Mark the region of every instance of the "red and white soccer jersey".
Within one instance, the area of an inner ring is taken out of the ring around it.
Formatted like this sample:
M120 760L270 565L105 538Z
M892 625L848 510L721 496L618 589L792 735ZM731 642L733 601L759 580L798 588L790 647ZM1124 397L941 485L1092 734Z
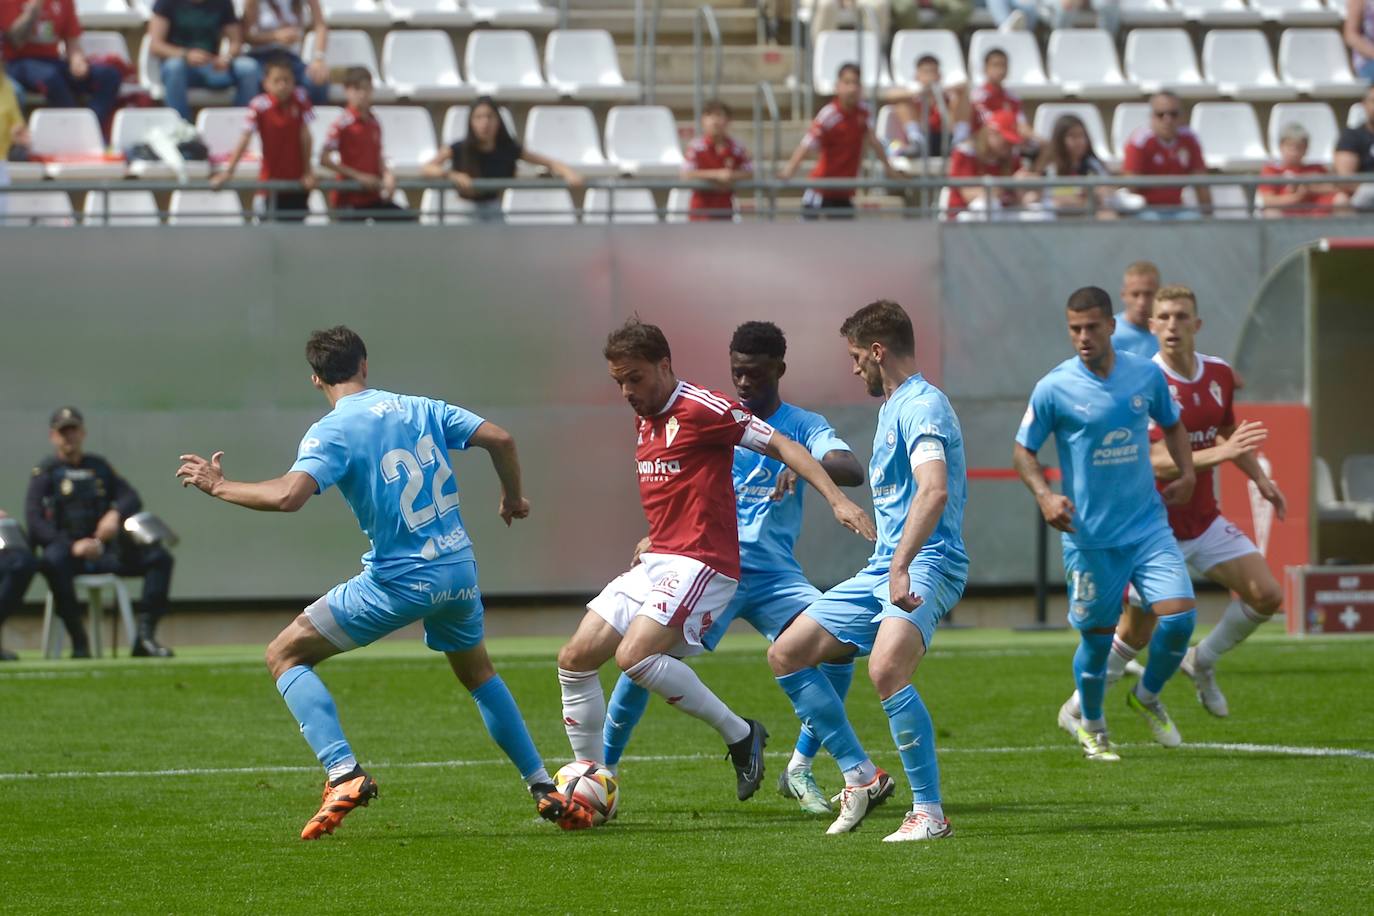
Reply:
M803 141L811 151L819 151L817 162L809 174L814 178L845 178L857 176L861 164L864 145L871 121L871 111L866 103L860 102L852 109L846 109L833 99L817 113ZM817 194L822 198L837 200L848 200L854 196L854 189L827 188L819 191L808 190L808 195Z
M1171 141L1164 141L1147 126L1139 128L1130 135L1125 149L1123 172L1129 175L1188 175L1205 173L1207 169L1200 144L1195 134L1187 127L1179 128L1177 136ZM1135 188L1150 206L1179 206L1182 202L1182 186Z
M1012 111L1019 126L1025 123L1023 105L1019 97L1007 90L1002 86L988 82L973 91L970 101L971 107L970 128L974 133L994 114L999 111Z
M690 143L685 153L686 171L701 171L725 169L732 171L752 171L752 163L745 147L731 137L724 137L718 144L704 136L699 136ZM693 190L688 213L690 220L729 219L734 203L733 189L718 191Z
M1234 371L1225 360L1198 353L1196 375L1191 379L1183 378L1172 371L1158 353L1152 358L1164 373L1172 397L1179 408L1181 421L1188 432L1191 447L1194 452L1215 447L1219 429L1235 426L1233 399L1236 386ZM1197 481L1191 501L1184 506L1168 506L1169 523L1179 541L1194 539L1201 535L1220 514L1215 494L1214 467L1197 471ZM1150 436L1152 441L1163 440L1163 430L1151 423ZM1169 481L1156 481L1161 492Z

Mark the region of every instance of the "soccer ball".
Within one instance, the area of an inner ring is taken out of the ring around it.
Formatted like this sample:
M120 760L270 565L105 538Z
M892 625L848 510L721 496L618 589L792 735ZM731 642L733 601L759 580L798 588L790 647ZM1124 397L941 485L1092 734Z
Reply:
M554 777L556 787L565 796L581 804L591 811L593 816L592 826L601 826L615 816L618 802L618 785L616 777L610 770L590 760L577 760L562 767Z

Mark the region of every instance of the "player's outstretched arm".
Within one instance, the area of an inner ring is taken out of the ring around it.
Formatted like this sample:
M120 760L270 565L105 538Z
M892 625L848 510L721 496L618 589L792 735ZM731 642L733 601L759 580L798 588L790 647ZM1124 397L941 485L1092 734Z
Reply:
M941 460L929 460L918 465L913 472L917 488L916 495L911 502L900 539L895 549L889 572L890 601L905 611L914 611L923 600L910 592L909 566L933 533L944 511L948 498L948 476L946 463Z
M182 454L179 459L183 462L176 474L184 486L193 486L211 496L229 503L260 511L294 512L301 508L316 491L316 482L310 475L300 471L293 471L275 479L253 483L232 481L225 478L222 469L223 451L217 451L207 460L195 454Z
M1273 505L1279 521L1286 520L1286 499L1277 485L1268 475L1262 466L1255 451L1249 450L1233 459L1236 466L1252 480L1261 496Z
M865 476L863 468L852 452L844 449L833 449L825 454L820 460L820 464L831 480L841 487L856 487L864 484ZM798 475L789 468L785 468L779 474L771 499L777 501L795 492Z
M1067 495L1054 493L1046 479L1044 470L1036 454L1018 442L1013 446L1013 465L1024 483L1034 496L1047 524L1061 531L1074 533L1072 522L1074 505Z
M1191 498L1196 482L1191 446L1187 430L1180 421L1164 429L1164 442L1169 454L1178 470L1178 477L1169 483L1160 493L1167 505L1182 505L1187 503Z
M470 438L469 444L483 449L488 452L502 488L501 502L497 512L508 527L514 519L523 519L529 516L530 508L529 501L523 497L520 466L514 438L504 429L486 420Z
M876 540L876 529L872 520L864 511L845 496L831 479L819 462L814 459L805 447L774 430L764 453L789 467L826 499L830 505L838 522L870 541Z
M1234 428L1218 430L1216 446L1192 452L1194 471L1200 471L1231 461L1240 465L1247 456L1253 458L1253 452L1267 440L1267 430L1259 421L1244 421ZM1162 439L1152 444L1151 453L1152 468L1156 477L1163 480L1176 479L1180 474Z

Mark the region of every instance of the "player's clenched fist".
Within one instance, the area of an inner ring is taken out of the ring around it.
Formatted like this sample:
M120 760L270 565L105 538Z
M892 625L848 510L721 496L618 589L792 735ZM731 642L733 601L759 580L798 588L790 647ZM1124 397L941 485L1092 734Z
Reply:
M1039 502L1042 514L1047 524L1058 530L1070 533L1074 533L1072 522L1074 507L1072 500L1061 494L1051 494Z
M193 486L209 495L214 495L214 489L224 478L222 467L223 451L217 451L207 460L195 454L184 454L179 457L183 463L176 473L176 477L181 480L183 486Z
M530 504L527 498L510 499L503 497L499 507L499 514L505 524L509 527L514 519L524 519L528 517L530 512Z

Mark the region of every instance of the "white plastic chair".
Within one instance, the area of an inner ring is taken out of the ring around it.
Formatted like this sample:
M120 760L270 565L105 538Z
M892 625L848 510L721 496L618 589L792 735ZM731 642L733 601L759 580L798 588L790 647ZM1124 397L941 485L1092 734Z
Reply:
M1264 20L1261 14L1247 6L1244 0L1175 0L1188 21L1201 23L1206 26L1257 26Z
M565 225L575 224L577 220L570 193L564 188L524 188L520 189L508 189L503 192L501 206L507 222L514 224L532 224Z
M1278 52L1278 68L1281 79L1305 95L1320 97L1358 97L1364 93L1365 84L1356 79L1350 68L1349 56L1339 31L1332 29L1286 29L1281 33Z
M312 140L312 163L318 163L324 145L333 126L341 116L344 110L342 106L326 105L313 106L313 117L308 126Z
M437 146L432 120L427 110L418 106L375 106L373 111L381 125L384 158L398 177L414 177L419 175L422 166L434 156Z
M247 127L248 108L239 107L203 109L197 114L195 125L197 131L207 148L211 162L218 164L231 156ZM254 130L242 162L257 161L261 159L261 147L260 136Z
M458 0L385 0L384 6L392 21L414 27L436 27L448 29L469 28L475 23L475 16Z
M1253 205L1247 195L1245 189L1238 185L1211 185L1213 216L1218 219L1246 220L1254 217ZM1188 206L1196 206L1196 194L1194 188L1184 188L1184 203Z
M1202 58L1205 79L1216 86L1221 95L1242 100L1275 100L1296 98L1296 88L1279 82L1274 70L1267 38L1260 30L1238 29L1214 29L1207 32L1203 43Z
M1328 166L1332 164L1334 148L1340 132L1335 116L1328 104L1317 102L1295 102L1274 104L1269 116L1267 135L1269 148L1276 158L1279 154L1279 136L1284 126L1294 122L1303 126L1309 133L1308 161Z
M92 190L87 193L83 208L83 224L87 226L153 226L161 224L157 204L152 192L144 190L124 190L102 191Z
M556 11L543 5L537 0L468 0L468 7L478 21L500 27L553 28L558 20L558 15Z
M1352 128L1358 128L1367 122L1367 115L1361 102L1356 102L1350 106L1347 113L1346 122L1346 126Z
M583 224L655 224L659 222L656 204L651 190L642 188L613 190L593 187L586 192L583 204Z
M1127 35L1124 52L1124 63L1127 78L1138 86L1141 92L1150 94L1163 90L1171 91L1183 98L1213 97L1217 91L1202 78L1191 39L1185 30L1178 28L1144 28L1131 30Z
M1181 25L1186 21L1183 13L1168 0L1120 0L1120 15L1122 25L1129 28L1142 27L1160 27Z
M669 108L661 106L616 106L608 112L605 129L605 148L607 159L624 173L646 176L675 176L681 173L684 162L677 133L676 123Z
M1308 26L1340 26L1343 21L1342 12L1332 7L1327 6L1319 0L1251 0L1251 5L1267 22L1276 22L1285 27Z
M184 226L241 226L244 221L243 209L237 192L224 190L177 190L172 192L169 208L168 224Z
M449 107L446 111L442 124L440 137L443 144L447 146L466 138L470 106L466 105L456 105ZM520 135L516 128L513 116L509 108L505 106L498 106L498 112L511 136L518 139Z
M533 106L525 122L524 149L567 164L588 175L613 175L618 171L602 153L600 139L593 114L589 108L569 106Z
M1192 110L1189 127L1197 134L1208 167L1225 171L1253 171L1268 161L1269 157L1254 109L1250 104L1241 102L1199 102Z
M390 24L391 16L373 0L320 0L326 23L332 28L382 28ZM333 45L334 37L331 33L329 43Z
M859 33L851 31L827 31L821 33L817 38L812 60L813 86L817 94L828 96L834 93L839 69L843 64L856 63L860 66L860 78L866 93L871 91L874 86L884 88L892 86L892 79L887 70L887 62L882 59L877 36L871 31L862 32L862 50L859 44Z
M1050 82L1046 76L1039 48L1034 35L1028 32L1003 32L991 29L974 31L970 43L968 61L971 84L976 86L984 83L983 62L986 54L995 47L1007 53L1009 67L1006 88L1027 98L1061 98L1063 93L1059 86Z
M332 71L356 66L366 69L372 77L374 89L374 102L385 102L395 100L395 91L382 80L375 50L371 38L367 32L355 29L330 29L325 55L327 64ZM314 52L315 33L311 30L304 38L301 55L306 60L311 60ZM346 98L343 85L335 83L330 86L330 101L336 104L344 102Z
M131 108L118 109L114 114L111 129L111 147L125 156L131 147L145 142L149 132L156 128L169 129L181 123L180 115L171 108ZM126 162L126 171L132 176L153 179L170 178L175 175L170 166L158 161L138 160ZM208 162L193 161L184 163L189 177L206 177L209 173Z
M7 192L0 186L0 225L11 226L23 226L68 227L74 225L73 210L70 199L66 192L51 191Z
M604 30L554 30L547 37L544 54L544 68L548 83L565 97L580 101L602 101L629 102L639 99L641 88L637 82L627 82L622 75L614 42L610 33Z
M103 639L105 599L105 590L109 589L113 594L118 623L122 623L125 638L132 649L135 627L131 600L127 586L120 578L112 574L92 574L75 576L73 582L76 593L86 592L88 608L90 646L93 657L101 657L103 653ZM54 596L49 592L46 598L41 641L44 647L44 658L49 659L60 658L66 629L56 619ZM112 654L117 654L118 632L111 646Z
M1100 29L1057 29L1052 32L1048 45L1049 76L1066 94L1083 98L1111 98L1135 95L1137 90L1126 82L1118 62L1114 40L1110 34Z
M1033 121L1033 129L1036 135L1047 139L1051 137L1055 125L1060 118L1066 115L1073 115L1083 121L1091 144L1096 155L1106 164L1110 166L1115 164L1113 148L1108 141L1108 135L1097 107L1090 103L1042 103L1036 108Z
M689 222L690 205L692 190L688 188L675 188L670 189L665 206L665 222L672 224L679 224Z
M399 97L421 101L444 101L467 100L475 97L474 88L464 82L460 73L453 45L447 33L440 30L393 30L385 36L382 52L382 63L387 82Z
M464 57L465 68L469 79L479 94L514 101L551 102L558 100L559 92L545 81L540 71L539 59L532 36L524 31L476 30L469 35Z
M1117 161L1124 160L1127 142L1134 131L1141 127L1150 125L1150 103L1130 103L1118 104L1113 112L1111 130L1111 142Z
M31 150L37 156L57 158L61 160L46 163L46 173L52 178L87 178L120 177L125 173L124 163L107 161L105 157L105 145L100 125L94 113L89 108L40 108L32 114L29 125L32 138Z
M939 59L942 84L953 85L968 81L968 75L963 51L958 38L952 31L941 29L926 30L903 30L896 32L893 38L890 59L892 80L896 85L914 90L918 87L915 78L915 63L921 56L931 55Z
M141 27L148 18L146 13L140 9L132 7L124 0L76 0L75 7L78 18L84 29L133 29ZM90 53L89 47L84 43L90 32L86 32L83 36L83 49Z
M474 209L473 203L460 197L453 188L441 190L437 189L427 189L421 194L419 222L423 225L466 225L473 222L472 214ZM443 205L443 216L441 221L440 214L441 193Z

